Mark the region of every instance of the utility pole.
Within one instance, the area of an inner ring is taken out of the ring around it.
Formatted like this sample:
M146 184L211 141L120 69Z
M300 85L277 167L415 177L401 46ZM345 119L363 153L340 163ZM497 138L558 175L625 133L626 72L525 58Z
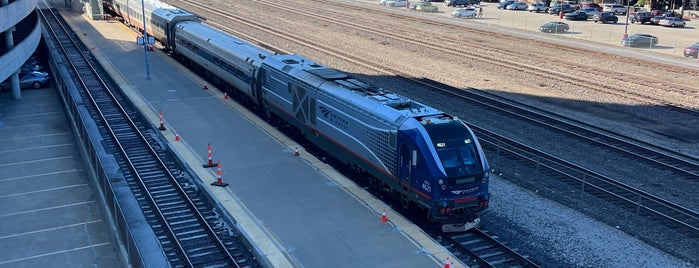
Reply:
M142 7L143 21L142 19L143 25L143 42L145 55L146 75L146 79L149 80L151 79L150 71L149 56L149 40L146 28L147 28L147 24L145 10L145 5L144 0L141 0Z

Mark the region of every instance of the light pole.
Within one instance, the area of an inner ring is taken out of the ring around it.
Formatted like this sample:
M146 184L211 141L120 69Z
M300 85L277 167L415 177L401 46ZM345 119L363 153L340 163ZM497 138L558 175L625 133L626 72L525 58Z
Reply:
M143 21L142 19L143 29L143 41L145 57L146 73L146 79L149 80L151 79L150 73L149 58L149 52L148 48L149 42L146 28L147 20L146 22L145 5L144 0L141 0L142 7Z
M563 3L559 0L558 2L559 10L560 8L559 13L559 19L563 19Z
M628 29L630 13L630 0L626 0L627 2L626 19L625 27L624 31L623 38L627 38L628 36Z

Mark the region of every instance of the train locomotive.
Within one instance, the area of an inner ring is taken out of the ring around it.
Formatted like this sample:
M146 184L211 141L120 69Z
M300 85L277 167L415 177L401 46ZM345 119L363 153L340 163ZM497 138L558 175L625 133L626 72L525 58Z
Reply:
M479 224L478 214L488 207L489 197L488 187L489 165L476 136L465 124L456 117L384 89L375 87L352 77L348 74L322 65L298 55L283 55L272 53L205 24L189 12L151 1L146 1L151 13L148 27L163 34L153 35L176 57L190 65L205 69L205 73L228 94L242 96L264 112L267 117L279 118L299 130L306 139L355 170L370 174L374 182L407 205L423 208L430 222L442 225L442 231L461 231ZM132 0L113 0L111 6L134 7Z

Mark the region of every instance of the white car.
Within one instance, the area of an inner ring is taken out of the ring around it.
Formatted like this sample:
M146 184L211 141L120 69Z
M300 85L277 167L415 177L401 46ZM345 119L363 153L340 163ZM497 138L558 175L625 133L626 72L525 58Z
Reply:
M539 2L540 3L536 3L530 4L528 5L526 10L532 12L547 12L549 7L543 3Z
M474 8L469 7L467 8L461 8L457 9L452 12L452 16L458 18L475 18L477 15L478 11Z
M379 5L386 5L386 2L390 1L388 0L379 0Z
M386 2L386 5L392 7L406 7L408 0L390 0Z
M525 9L529 6L525 3L523 2L516 2L506 6L506 9L509 10L527 10Z
M615 14L626 14L627 12L627 6L622 5L618 4L605 4L604 3L602 12L612 12Z

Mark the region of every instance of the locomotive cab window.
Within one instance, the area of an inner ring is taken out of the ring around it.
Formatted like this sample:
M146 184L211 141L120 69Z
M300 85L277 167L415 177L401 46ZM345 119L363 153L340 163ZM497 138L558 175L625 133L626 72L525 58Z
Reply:
M426 129L435 143L434 144L439 159L445 171L448 178L448 186L454 186L463 185L475 182L479 174L482 174L482 170L480 160L476 146L472 136L465 126L457 123L451 124L431 124L426 125Z

